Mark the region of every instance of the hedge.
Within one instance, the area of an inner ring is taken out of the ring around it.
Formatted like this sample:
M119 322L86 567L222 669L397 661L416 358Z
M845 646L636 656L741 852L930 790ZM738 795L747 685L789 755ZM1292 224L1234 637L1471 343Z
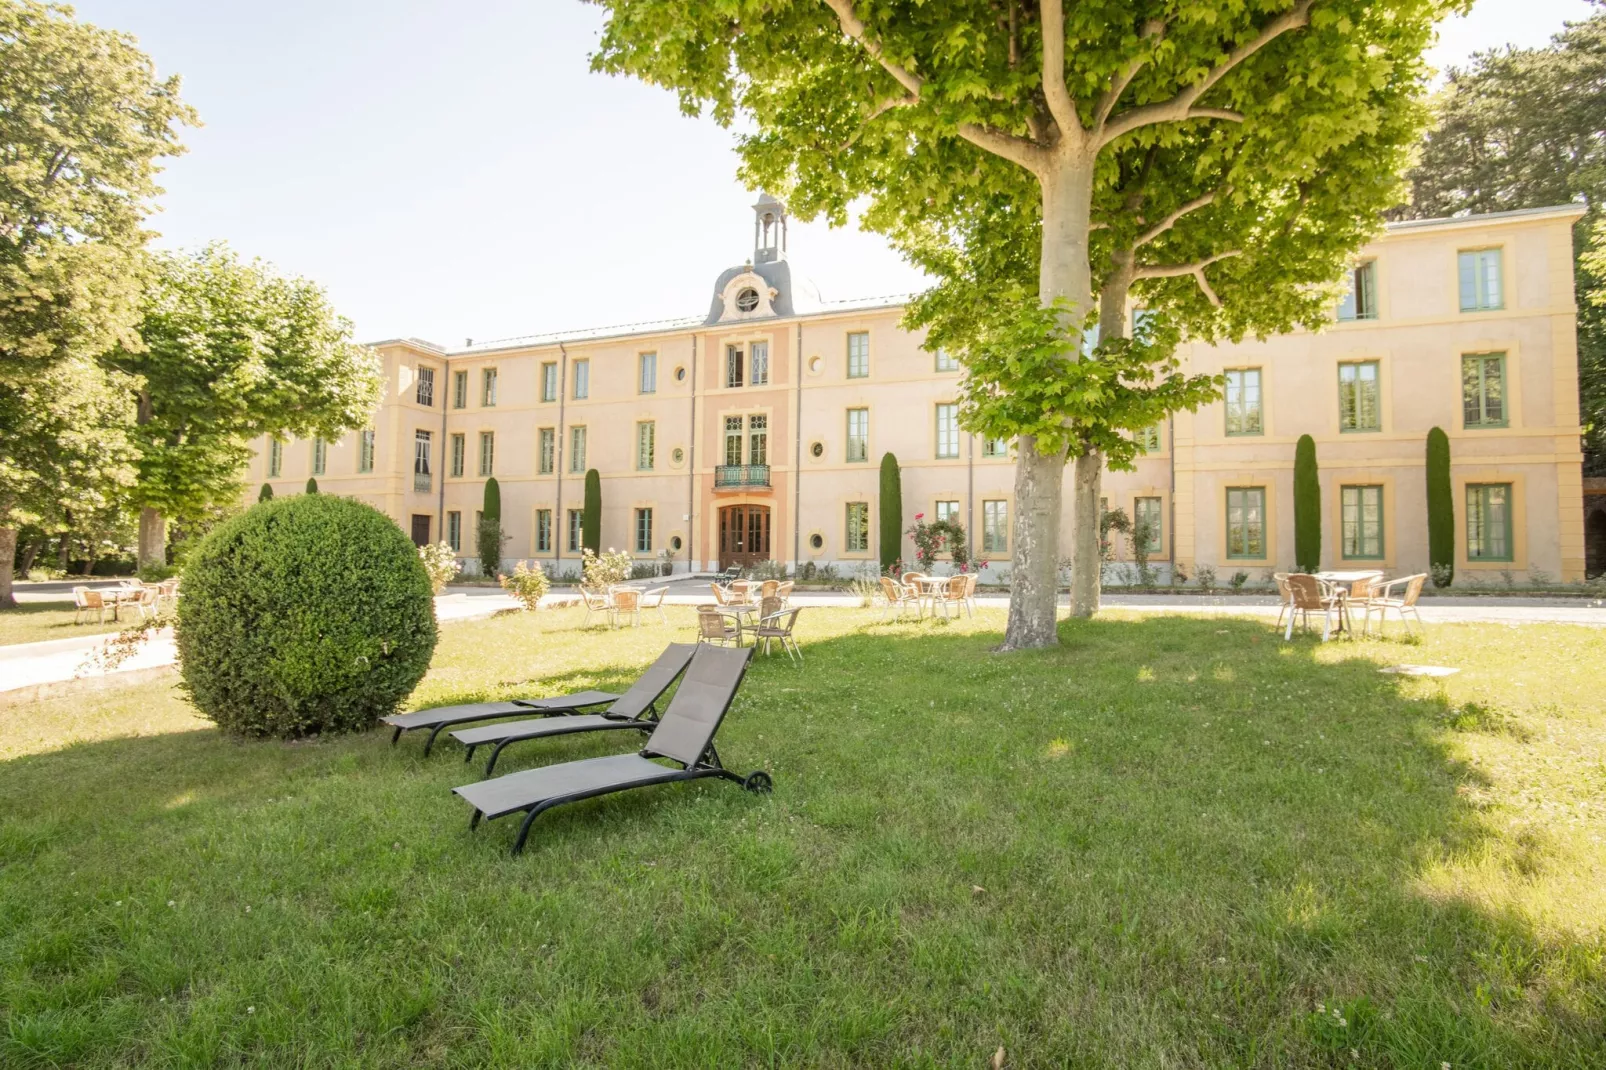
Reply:
M365 503L330 495L308 494L263 502L215 527L193 550L184 569L184 594L177 608L176 636L182 686L200 712L226 730L247 736L289 738L321 733L364 730L399 707L427 670L437 639L430 579L411 541L392 520Z
M582 545L596 554L601 554L601 541L600 532L602 511L600 477L599 471L593 468L588 470L585 477L582 523Z
M487 480L484 489L480 521L475 534L476 550L480 565L480 574L487 578L497 575L500 571L502 549L505 541L500 523L500 493L498 481L493 477Z

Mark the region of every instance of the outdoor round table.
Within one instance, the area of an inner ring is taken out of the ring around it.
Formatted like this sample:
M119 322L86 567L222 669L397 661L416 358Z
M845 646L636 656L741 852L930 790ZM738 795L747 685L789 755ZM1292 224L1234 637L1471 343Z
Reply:
M918 598L932 603L934 608L935 598L938 591L949 582L950 577L938 576L922 576L915 581L920 587Z
M744 631L752 626L744 618L758 612L761 607L756 604L749 603L741 604L715 606L716 611L723 615L733 616L737 618L738 629ZM740 645L740 637L738 637L738 645Z
M1352 585L1359 582L1380 580L1383 576L1382 570L1370 569L1366 570L1344 570L1313 573L1317 579L1340 586L1337 592L1340 610L1337 634L1353 632L1349 625L1349 602L1352 591Z

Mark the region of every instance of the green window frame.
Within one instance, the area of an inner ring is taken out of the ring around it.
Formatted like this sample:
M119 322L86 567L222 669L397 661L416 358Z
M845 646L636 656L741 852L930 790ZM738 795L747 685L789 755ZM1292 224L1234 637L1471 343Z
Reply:
M267 474L269 478L277 478L281 476L283 459L283 441L277 438L271 438L269 443L268 458L268 469Z
M848 502L845 508L845 544L847 552L867 552L869 548L869 504L865 502Z
M990 553L1008 553L1008 500L984 500L982 504L983 521L982 538L982 551Z
M650 421L637 422L637 449L636 468L641 471L652 471L655 466L655 421Z
M1336 318L1341 321L1373 320L1377 318L1376 281L1376 260L1368 260L1356 266L1351 272L1349 289L1337 308Z
M316 437L313 441L312 460L312 475L317 476L325 475L327 466L327 441Z
M571 446L570 469L571 473L584 474L586 470L587 427L583 426L573 426L571 430Z
M542 402L554 402L558 401L559 385L558 366L556 362L546 362L541 365L541 379L542 383L541 396Z
M1462 380L1464 428L1469 429L1504 427L1509 424L1506 364L1506 353L1492 353L1464 354L1462 358Z
M937 500L935 504L934 512L936 519L940 522L959 522L959 500Z
M583 510L571 508L568 512L568 552L580 552L583 540Z
M483 368L482 375L482 407L495 407L497 403L498 368Z
M457 511L448 511L447 516L447 543L454 552L461 552L461 513Z
M1227 512L1226 517L1226 557L1231 560L1262 560L1266 558L1266 489L1262 487L1228 487L1226 491Z
M740 466L743 462L743 439L744 417L739 415L725 417L724 424L725 466Z
M417 404L423 407L433 407L434 369L429 367L420 366L417 370L417 380L415 390L415 399Z
M937 459L957 459L960 455L960 433L958 417L958 405L951 403L936 404L936 448L935 455Z
M956 357L946 349L940 348L935 352L935 371L940 373L960 371L960 364Z
M1466 552L1468 561L1510 562L1514 560L1512 483L1496 483L1492 484L1467 484L1466 489Z
M1009 454L1009 440L1003 437L991 438L983 438L983 446L982 453L984 457L995 458L1007 458Z
M453 372L453 408L458 410L465 409L467 404L467 389L468 373L465 369Z
M453 477L462 477L465 473L466 443L466 435L459 433L453 433L450 440L450 463L449 474Z
M1161 449L1162 439L1161 424L1154 424L1135 434L1135 440L1140 452L1145 454L1157 452Z
M551 553L552 522L552 509L537 509L536 517L535 552L540 553Z
M1147 525L1149 536L1145 548L1147 553L1159 553L1163 545L1163 505L1161 497L1139 497L1134 500L1133 523Z
M1225 370L1226 383L1224 395L1225 423L1225 434L1232 437L1262 435L1264 430L1263 380L1261 368L1244 368Z
M359 473L372 473L374 469L376 440L376 431L372 429L363 429L359 434Z
M635 509L635 553L651 553L653 541L653 510L650 506Z
M555 470L556 428L546 427L539 430L539 441L538 474L552 474Z
M1496 310L1503 309L1503 250L1497 247L1471 250L1463 250L1458 253L1458 272L1460 311L1465 312Z
M847 409L847 436L845 456L847 462L852 463L868 462L868 408Z
M863 378L869 376L869 332L849 332L847 336L847 378Z
M494 432L481 432L479 436L479 477L489 477L494 474Z
M754 341L749 344L750 370L749 382L753 386L768 385L770 381L768 341Z
M645 352L638 355L638 392L642 394L652 394L656 392L656 364L657 356L656 352Z
M574 400L581 400L589 398L589 359L574 361L574 373L573 396Z
M1381 405L1380 362L1374 361L1342 362L1338 365L1340 421L1340 431L1346 433L1381 431Z
M1385 539L1383 487L1379 485L1343 485L1340 489L1340 524L1341 528L1340 555L1344 560L1379 560L1385 557Z

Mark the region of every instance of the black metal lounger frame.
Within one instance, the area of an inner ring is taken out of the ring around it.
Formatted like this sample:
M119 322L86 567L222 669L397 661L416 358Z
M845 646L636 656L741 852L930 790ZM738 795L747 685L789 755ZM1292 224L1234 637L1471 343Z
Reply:
M514 743L593 731L603 731L633 728L649 733L658 723L658 714L655 700L641 716L636 718L622 716L610 718L607 712L598 715L603 721L591 722L581 725L566 725L559 731L520 732L498 739L495 743L483 774L490 778L503 750ZM486 743L464 743L465 755L465 764L471 761L475 750Z
M429 755L435 741L442 731L478 721L487 721L538 716L569 715L596 706L609 706L621 696L601 692L587 691L578 696L610 694L607 698L598 697L585 702L560 705L548 705L544 704L562 701L562 695L551 699L533 700L513 699L508 704L519 706L518 710L486 714L482 716L466 716L459 720L445 720L433 725L420 725L415 728L431 728L422 753L425 758ZM403 733L414 729L407 726L394 726L391 744L396 745Z

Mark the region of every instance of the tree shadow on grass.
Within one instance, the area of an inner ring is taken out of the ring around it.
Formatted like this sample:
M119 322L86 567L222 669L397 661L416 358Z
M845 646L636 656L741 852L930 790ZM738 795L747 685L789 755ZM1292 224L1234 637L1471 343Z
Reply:
M1427 875L1460 857L1509 855L1512 880L1536 879L1546 864L1464 799L1482 777L1450 754L1452 711L1441 695L1422 697L1362 655L1328 662L1314 642L1279 643L1263 621L1159 617L1064 624L1058 650L998 656L996 633L916 625L863 628L804 645L804 668L757 657L718 739L728 764L772 770L777 794L760 800L725 784L657 788L563 808L541 818L525 857L507 858L512 821L471 836L450 787L471 779L452 750L423 762L374 735L309 745L239 744L207 732L85 745L0 765L0 914L14 924L0 944L19 964L0 1000L16 1054L64 1042L49 1016L76 1023L77 1059L161 1049L150 1027L122 1025L109 1006L134 1006L187 1037L150 998L171 974L197 1004L252 975L254 942L238 934L240 901L273 902L286 927L267 943L269 990L288 1000L298 973L338 978L359 1021L397 1014L395 992L434 992L396 1034L419 1063L445 1035L454 1059L489 1059L506 1044L518 1061L817 1062L974 1064L1002 1043L1017 1064L1600 1066L1603 1048L1601 947L1435 890ZM107 899L159 904L170 897L205 902L202 930L231 937L202 954L159 925L104 922ZM505 757L506 771L639 747L635 732L535 742ZM310 1052L333 1011L310 1011L262 1049L286 1059ZM546 678L542 691L631 682L639 665ZM94 925L64 900L74 873L93 873ZM231 1018L213 1032L250 1050L251 1027ZM347 1051L382 1061L388 1042L376 1036ZM393 926L418 949L400 957L381 932ZM93 983L110 970L115 999ZM371 967L385 984L348 978Z

